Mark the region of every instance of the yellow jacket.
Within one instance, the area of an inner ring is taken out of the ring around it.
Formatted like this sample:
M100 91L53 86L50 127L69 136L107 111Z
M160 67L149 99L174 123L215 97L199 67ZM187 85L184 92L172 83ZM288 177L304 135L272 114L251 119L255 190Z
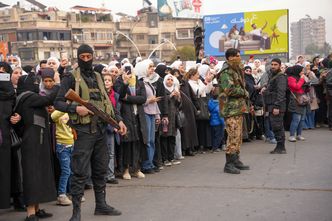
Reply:
M51 115L52 120L55 122L56 126L56 142L60 144L71 145L75 144L74 143L74 139L71 127L68 126L67 123L69 119L69 117L67 113L65 113L55 110Z

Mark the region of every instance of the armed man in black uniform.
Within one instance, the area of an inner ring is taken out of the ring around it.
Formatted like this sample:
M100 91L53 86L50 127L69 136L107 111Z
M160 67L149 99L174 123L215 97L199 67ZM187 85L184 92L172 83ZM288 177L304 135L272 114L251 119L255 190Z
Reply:
M269 153L273 154L286 154L285 143L285 132L283 122L284 115L286 110L286 98L287 82L287 78L286 74L282 72L280 68L281 66L281 61L278 57L271 60L271 74L270 78L266 87L262 89L262 93L263 93L266 111L270 119L272 129L275 135L277 142L276 148Z
M91 161L91 166L92 172L91 176L93 183L96 204L95 211L95 215L121 215L121 212L110 206L106 202L106 194L105 190L106 184L106 179L109 157L106 142L106 128L107 124L97 117L89 110L85 107L81 106L74 102L70 103L66 101L65 94L69 89L73 89L83 100L87 100L115 118L119 123L120 129L117 131L123 136L126 132L126 127L122 121L122 118L110 102L105 89L104 82L100 74L93 71L92 65L93 59L93 50L90 46L83 44L77 49L78 68L69 73L64 75L61 83L61 87L54 105L57 110L68 113L70 118L70 126L77 132L77 138L74 144L74 148L72 156L71 168L73 174L71 180L71 188L73 207L73 213L70 221L81 221L81 199L84 193L84 186L88 177L88 168Z

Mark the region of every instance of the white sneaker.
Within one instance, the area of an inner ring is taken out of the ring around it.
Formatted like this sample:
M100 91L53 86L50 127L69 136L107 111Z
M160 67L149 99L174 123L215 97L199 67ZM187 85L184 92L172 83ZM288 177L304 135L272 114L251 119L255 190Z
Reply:
M288 141L292 142L296 142L296 140L295 136L290 136L288 139Z
M63 206L68 206L72 204L72 201L65 195L59 195L57 198L57 203L55 204Z
M296 139L300 141L302 141L307 140L305 138L301 136L297 136Z
M84 196L82 196L81 201L81 202L85 202L86 200Z
M176 165L181 164L181 162L177 160L172 160L171 163L172 165Z

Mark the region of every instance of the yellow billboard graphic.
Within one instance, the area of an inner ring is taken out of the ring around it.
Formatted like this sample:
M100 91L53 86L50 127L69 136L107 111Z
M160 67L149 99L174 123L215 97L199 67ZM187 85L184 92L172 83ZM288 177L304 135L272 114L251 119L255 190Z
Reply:
M255 47L251 48L253 50L245 50L245 54L255 54L278 53L284 53L288 52L288 10L274 10L272 11L246 12L244 12L244 17L245 19L244 24L245 38L253 44L255 44Z

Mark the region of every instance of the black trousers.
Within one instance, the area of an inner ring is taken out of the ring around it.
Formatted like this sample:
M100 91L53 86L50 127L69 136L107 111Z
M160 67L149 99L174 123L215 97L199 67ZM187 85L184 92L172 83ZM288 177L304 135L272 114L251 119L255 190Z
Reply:
M161 149L162 161L170 161L174 159L174 154L176 142L176 137L172 136L168 136L168 137L161 136L160 139Z
M269 115L272 131L274 132L275 138L277 142L277 148L284 150L285 150L285 132L283 123L284 113L280 113L279 115L273 115L271 111L269 114Z
M71 180L71 192L73 196L77 196L81 197L84 193L84 187L87 180L89 176L89 168L91 162L91 177L95 193L99 193L104 191L106 186L106 180L109 158L109 157L106 139L106 132L98 127L97 132L93 134L85 133L81 131L77 131L77 139L74 144L74 149L72 155L71 169L73 174Z

